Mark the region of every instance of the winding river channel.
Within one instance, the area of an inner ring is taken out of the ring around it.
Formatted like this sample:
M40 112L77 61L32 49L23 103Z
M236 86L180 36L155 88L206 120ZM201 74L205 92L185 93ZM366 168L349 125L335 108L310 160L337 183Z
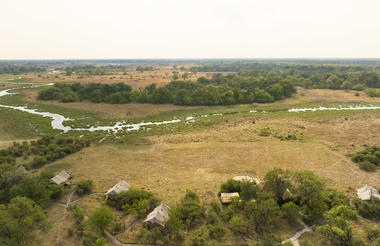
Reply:
M92 126L88 128L74 128L70 126L66 126L62 123L73 119L71 119L59 114L47 112L40 112L35 109L30 109L25 106L18 106L4 105L0 104L0 108L7 108L42 116L43 117L48 117L52 119L51 124L51 128L61 130L65 132L70 131L110 131L117 132L121 130L132 131L138 130L142 127L157 125L164 125L176 123L183 121L194 121L197 117L189 116L182 120L176 119L166 121L152 122L143 122L131 124L124 121L117 121L114 125L108 126ZM350 110L359 110L380 109L380 106L349 106L347 107L327 107L305 108L299 108L287 109L288 112L327 111ZM11 90L37 87L39 86L30 86L28 87L24 87L12 88L0 91L0 97L17 94ZM214 114L210 115L203 115L198 117L217 116L216 115L222 116L222 114ZM42 86L48 86L53 84L47 84L45 85L39 85ZM250 113L255 113L255 110L251 110Z

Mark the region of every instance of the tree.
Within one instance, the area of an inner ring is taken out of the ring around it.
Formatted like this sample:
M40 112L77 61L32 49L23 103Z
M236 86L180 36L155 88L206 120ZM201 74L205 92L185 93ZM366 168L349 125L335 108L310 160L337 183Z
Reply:
M93 212L90 216L89 218L89 222L92 227L97 229L98 230L103 234L104 234L104 231L107 227L112 221L114 217L114 215L112 211L107 207L101 207Z
M280 168L274 168L274 169L266 173L266 175L264 179L265 183L264 188L265 190L274 194L278 202L282 202L282 197L284 193L287 189L291 187L291 184L289 180L290 178L290 173L288 170L284 170Z
M48 229L49 225L45 214L43 210L35 203L31 200L25 197L14 197L7 206L3 205L0 205L0 238L8 242L8 245L16 245L18 246L31 245L35 242L37 238L35 234L35 230L44 230Z
M247 216L253 223L255 231L261 234L267 228L275 223L278 218L280 210L275 200L271 199L260 200L257 202L247 202L244 209Z
M93 184L92 180L83 180L79 182L78 183L76 188L76 192L80 195L82 195L90 193L92 189L93 185Z
M335 245L344 246L348 246L355 245L355 241L353 235L352 230L347 221L347 219L356 219L357 212L349 206L341 205L334 208L324 214L325 219L330 223L317 227L317 232L321 233L325 237L331 241Z

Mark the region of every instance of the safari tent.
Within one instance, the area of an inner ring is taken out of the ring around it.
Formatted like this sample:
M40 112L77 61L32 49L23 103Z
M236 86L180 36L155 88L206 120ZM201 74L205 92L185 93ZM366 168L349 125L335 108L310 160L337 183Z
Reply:
M361 188L357 189L357 193L358 197L362 200L370 200L375 197L376 198L380 199L380 195L379 193L375 188L371 186L366 185Z
M71 178L71 175L64 171L61 171L61 172L52 178L50 179L50 183L57 184L57 185L64 184L68 184L68 179Z
M245 182L255 182L256 184L260 184L261 182L260 178L258 176L254 177L248 176L235 176L233 179L233 180Z
M109 198L113 198L115 196L120 193L120 192L129 190L130 186L126 181L122 180L120 180L120 182L115 185L106 192L106 194Z
M222 203L226 204L227 203L231 203L233 198L235 197L239 197L239 193L238 192L234 192L232 193L221 193L221 194L220 198Z
M144 221L144 223L147 223L151 225L159 225L163 227L165 226L165 224L169 219L169 212L170 208L167 204L163 203L162 204L158 206L150 213L149 213L147 217Z

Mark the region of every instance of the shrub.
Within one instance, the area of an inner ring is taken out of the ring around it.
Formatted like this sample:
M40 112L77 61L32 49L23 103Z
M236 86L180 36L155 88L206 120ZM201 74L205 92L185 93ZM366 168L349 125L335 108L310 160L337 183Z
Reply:
M366 231L367 235L367 239L370 241L374 241L379 238L380 238L380 229L375 227L371 227L373 228L367 228Z
M34 168L38 168L44 165L44 163L45 165L47 161L46 157L42 156L38 156L34 157L34 158L32 162L32 167Z
M150 192L144 190L132 189L127 190L129 191L124 191L118 194L115 198L115 203L117 209L125 211L127 213L134 213L141 217L145 215L155 207L158 203L158 199Z
M79 182L76 187L76 193L79 193L77 194L82 195L87 194L91 192L93 187L93 181L91 180L83 180Z
M113 213L109 208L105 207L101 207L93 212L90 216L89 218L89 222L92 227L97 229L99 232L104 233L104 231L108 226L114 218L114 214Z
M234 233L246 233L248 229L248 222L245 218L238 216L233 216L229 222L231 229Z
M236 180L230 179L225 182L226 183L221 184L220 190L219 193L220 196L220 193L240 192L241 188L240 186L241 182Z
M271 134L271 129L269 128L263 128L263 130L262 128L258 134L260 136L270 136Z
M186 229L192 229L198 226L202 223L205 218L205 211L204 207L201 206L199 198L197 194L189 190L187 190L185 196L181 202L181 204L177 207L178 213Z
M377 167L377 166L368 161L364 161L359 163L359 168L363 170L368 172L372 172L376 171Z
M96 245L96 240L97 242L98 237L95 233L89 232L85 234L84 234L82 243L83 243L84 246L92 246Z
M211 225L209 228L209 237L218 241L221 241L225 234L226 233L224 229L220 224L215 224L217 225Z
M69 209L73 212L74 220L75 218L75 222L78 226L84 219L84 213L78 206L74 205L75 206L70 206Z
M379 220L380 218L380 200L375 198L369 201L363 201L357 198L354 198L353 200L353 204L354 206L357 210L360 215L368 219L372 219Z
M283 205L281 209L285 212L286 216L289 221L294 221L297 216L299 207L294 203L292 202L288 202Z

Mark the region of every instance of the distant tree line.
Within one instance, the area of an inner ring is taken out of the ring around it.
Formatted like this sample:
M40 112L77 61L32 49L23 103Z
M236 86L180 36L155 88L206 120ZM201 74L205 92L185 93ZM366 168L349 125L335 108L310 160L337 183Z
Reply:
M72 75L73 72L79 75L89 75L87 76L94 75L105 75L106 73L106 68L92 65L77 65L79 66L66 67L65 70L65 74L68 76Z
M195 82L185 81L173 81L166 85L158 88L154 83L140 90L134 90L129 86L122 83L113 84L109 85L92 83L84 85L78 83L70 84L56 84L39 92L38 99L43 100L58 100L62 102L73 102L86 100L97 103L103 102L108 103L128 103L132 102L162 104L167 103L172 103L178 105L228 105L240 103L267 102L271 102L290 97L296 92L296 88L291 80L277 76L260 77L237 75L217 75L210 79L202 77Z
M0 65L0 74L12 74L17 75L15 74L30 73L38 73L45 72L46 70L46 68L38 66L31 66L13 65L8 64L6 65Z
M154 67L152 66L137 66L136 69L136 71L144 72L145 71L154 71Z
M367 88L380 88L380 66L350 65L313 64L269 62L258 62L256 63L248 62L237 63L214 65L195 66L188 69L193 72L236 72L240 75L247 76L266 77L270 76L274 77L277 76L290 79L295 85L307 88L343 89L363 90Z

